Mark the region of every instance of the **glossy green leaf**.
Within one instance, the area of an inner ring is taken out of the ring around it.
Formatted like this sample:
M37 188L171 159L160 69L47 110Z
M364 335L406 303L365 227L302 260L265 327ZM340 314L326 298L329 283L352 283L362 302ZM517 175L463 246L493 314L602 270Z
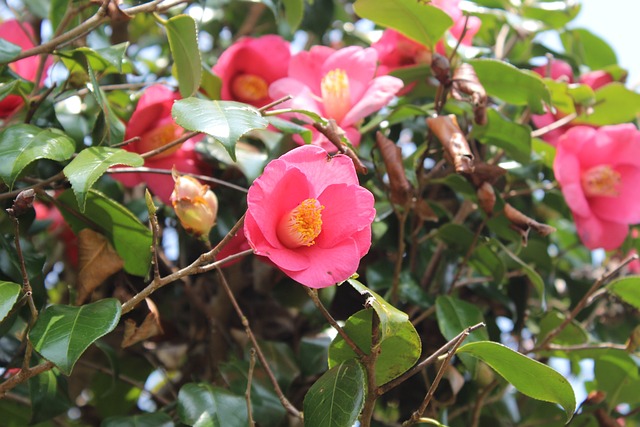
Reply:
M10 42L4 39L0 39L0 63L7 63L11 61L19 55L22 51L21 47Z
M362 18L368 19L381 26L394 29L408 37L428 47L432 46L443 36L445 32L453 23L452 19L440 9L424 2L413 0L357 0L353 6L356 13Z
M484 321L484 316L478 307L465 301L449 296L439 296L436 300L436 315L439 328L443 336L448 340L452 339L469 327ZM488 334L485 328L480 328L470 333L465 342L485 341L489 339ZM469 370L472 376L475 376L476 364L476 360L468 355L461 355L461 360Z
M71 190L67 190L58 197L60 204L60 211L75 233L85 228L91 228L106 236L124 262L124 268L127 273L139 276L146 276L151 260L151 254L152 234L148 227L143 224L126 208L98 191L91 189L87 194L84 213L80 211L76 198Z
M272 116L268 118L269 123L281 132L289 134L298 134L303 139L306 144L310 144L312 139L312 133L310 129L287 120L282 119L278 117Z
M375 370L376 385L382 385L400 376L416 363L420 354L420 340L413 326L409 321L393 326L393 333L388 334L385 338L380 337L379 355L376 361ZM365 309L357 312L348 318L343 329L365 354L369 354L371 347L372 325L373 309ZM329 367L333 367L347 360L355 359L356 355L339 334L332 342L329 348Z
M285 18L290 28L291 33L296 31L301 24L304 14L304 7L305 3L304 0L282 0L285 10Z
M572 417L576 407L575 394L569 382L560 374L548 366L525 356L501 344L488 341L468 343L457 350L456 354L469 354L482 360L490 366L499 374L519 391L528 396L535 399L559 404L565 411L568 420Z
M584 114L580 116L576 119L577 122L600 126L623 123L631 121L640 113L640 94L626 88L622 83L614 82L602 87L595 92L595 103L592 114L588 115Z
M21 285L11 282L4 281L0 281L0 322L2 322L9 313L14 305L17 301L21 291Z
M178 414L181 422L190 426L205 427L242 427L248 425L247 405L244 397L235 395L227 390L204 383L188 383L181 388L178 395Z
M94 131L94 145L114 145L122 142L124 138L125 126L123 122L116 116L104 92L100 87L95 72L89 63L87 69L89 75L91 84L89 88L96 101L102 110L100 116L97 121Z
M530 162L531 158L531 130L529 126L518 124L504 117L494 109L487 109L488 123L484 126L478 125L474 126L473 134L480 142L496 146L502 148L508 156L522 164L526 164Z
M543 164L551 169L553 168L553 163L555 158L556 150L553 146L543 140L539 138L532 138L532 150L535 154L535 156L541 160Z
M0 169L0 177L11 189L17 178L24 168L34 161L40 159L48 159L60 162L69 159L75 151L75 144L72 139L58 129L44 129L28 124L20 124L6 128L0 133Z
M611 410L619 404L624 403L634 406L640 403L640 377L637 364L631 356L632 355L621 353L605 355L595 360L594 373L595 381L597 385L597 389L605 393L607 397L606 403Z
M552 344L563 345L574 345L583 344L588 341L588 334L578 322L572 320L551 342ZM540 330L537 337L538 342L543 342L547 335L564 321L565 316L559 312L554 310L551 310L544 315L539 324Z
M69 6L71 0L51 0L51 4L49 14L49 19L51 22L52 27L55 32L59 25L62 21L63 17Z
M4 99L8 96L16 91L19 86L20 81L18 80L10 80L12 81L4 82L0 83L0 101Z
M202 132L208 134L224 145L232 160L236 160L235 146L241 136L254 129L265 129L269 122L253 107L242 103L231 101L208 101L196 98L187 98L175 102L172 109L172 116L178 124L188 130Z
M176 71L180 94L184 98L192 96L196 93L200 85L202 77L202 70L200 52L198 47L197 32L197 28L195 20L190 15L179 15L171 18L166 22L165 26L167 33L169 44L176 68Z
M123 149L106 147L90 147L81 151L63 170L70 182L77 199L81 212L84 212L86 201L87 193L95 183L105 172L111 166L122 164L135 167L144 165L144 160L139 154L130 152Z
M560 34L561 40L568 55L575 57L582 63L593 70L598 70L610 65L617 65L617 58L614 50L601 38L586 29L571 29Z
M78 307L61 305L53 305L48 307L41 313L29 334L29 338L35 349L41 356L55 364L65 375L70 375L75 363L86 349L94 342L111 331L117 326L121 312L121 304L116 298L109 298Z
M489 95L494 96L508 103L516 105L528 105L534 113L540 114L544 113L543 102L549 104L550 102L550 95L542 79L535 73L529 70L519 69L503 61L492 59L476 59L468 61L474 68L480 81Z
M165 413L161 412L157 412L153 413L143 414L128 416L122 416L108 417L101 423L101 427L174 427L175 425L171 417Z
M51 419L66 411L73 406L66 391L65 379L55 370L49 370L29 379L29 393L31 401L32 411L31 423L34 424Z
M505 254L523 268L521 269L529 279L531 283L534 287L538 293L538 295L542 297L544 294L545 287L543 279L537 271L525 262L507 247L503 244L497 239L492 239L492 242L499 246Z
M87 72L87 65L89 65L94 72L103 75L114 73L120 74L127 73L132 73L134 70L133 66L126 56L126 52L129 46L129 42L124 42L119 44L102 48L93 49L86 47L80 47L70 51L64 51L60 53L62 61L70 73L81 73L83 74Z
M640 276L628 276L612 281L607 287L608 291L612 293L625 302L633 306L637 309L640 309Z
M215 100L219 100L221 96L222 81L220 77L214 74L211 69L204 65L202 65L202 72L201 89L210 99Z
M306 394L303 404L305 427L352 427L362 409L364 402L366 381L364 368L356 360L351 359L335 366L322 375L311 387Z

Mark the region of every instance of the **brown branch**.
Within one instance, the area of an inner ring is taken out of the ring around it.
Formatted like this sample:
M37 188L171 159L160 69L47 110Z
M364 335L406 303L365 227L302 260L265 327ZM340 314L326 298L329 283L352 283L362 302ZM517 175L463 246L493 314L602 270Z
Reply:
M108 169L106 173L112 174L123 173L149 173L171 175L172 171L167 169L163 169L144 167L117 167L115 168ZM183 175L190 176L206 182L210 182L213 183L246 193L247 189L225 181L204 175L179 172Z
M577 117L577 113L572 113L548 125L541 128L535 130L531 132L531 137L540 137L569 123Z
M142 154L140 155L145 159L147 159L170 149L177 145L181 144L191 138L197 136L200 132L190 132L185 134L177 139L166 144L162 146Z
M249 358L249 369L247 375L247 385L245 393L245 398L247 406L248 416L248 427L254 427L255 423L253 419L251 400L251 388L253 376L256 360L256 352L255 348L251 348Z
M47 362L40 364L28 369L22 369L16 374L8 379L4 382L0 384L0 399L2 399L7 392L25 381L33 377L51 369L55 366L52 362L47 361Z

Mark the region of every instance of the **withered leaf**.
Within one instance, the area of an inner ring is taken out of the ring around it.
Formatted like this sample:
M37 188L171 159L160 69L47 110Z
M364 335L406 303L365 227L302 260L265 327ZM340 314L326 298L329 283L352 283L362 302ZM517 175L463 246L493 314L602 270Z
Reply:
M444 56L437 53L434 53L432 56L430 67L434 76L441 84L445 85L449 83L450 64L448 59Z
M436 222L439 220L438 216L431 207L427 201L423 199L418 199L420 200L415 201L413 207L419 218L423 221L427 221Z
M82 230L78 234L78 261L79 271L78 275L77 304L82 304L98 286L99 286L110 276L123 268L124 262L119 256L106 237L101 234L87 228Z
M445 158L453 165L457 173L462 173L471 174L474 170L474 166L473 162L474 158L467 141L458 124L455 115L442 115L444 116L431 117L426 119L428 127L433 132L440 142L444 149Z
M135 321L131 319L126 319L125 324L124 336L121 347L125 348L137 343L155 336L163 334L163 330L161 326L159 313L155 304L148 298L145 300L149 309L149 312L140 326L137 328Z
M412 198L413 194L412 187L406 176L400 148L391 140L385 137L379 130L376 134L376 143L381 153L387 172L389 178L390 196L390 200L394 203L405 206Z
M490 183L485 181L478 187L477 191L477 195L478 201L480 206L486 214L490 216L492 215L494 206L496 201L496 196L493 187Z
M487 121L487 116L486 112L487 104L487 95L485 90L478 78L472 65L467 63L463 63L454 71L452 79L452 86L451 93L454 99L470 101L474 110L474 118L475 122L481 125L485 125Z
M555 228L545 224L540 223L529 217L513 207L509 203L505 203L504 210L504 214L511 223L511 227L515 230L519 232L522 238L524 247L527 245L529 229L533 229L541 235L546 236L556 230Z
M477 187L481 186L483 182L487 182L491 184L495 184L497 180L501 177L506 174L506 170L499 166L482 162L475 162L473 174L469 177L473 184Z

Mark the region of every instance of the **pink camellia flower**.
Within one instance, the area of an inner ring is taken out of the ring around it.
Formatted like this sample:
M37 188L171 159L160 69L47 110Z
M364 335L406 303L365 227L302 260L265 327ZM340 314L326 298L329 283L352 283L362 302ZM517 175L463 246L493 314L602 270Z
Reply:
M203 185L194 178L187 176L181 176L174 171L173 178L175 182L175 186L170 198L172 205L181 224L187 231L197 236L208 236L211 229L215 224L217 218L218 206L218 200L215 194L211 191L207 185Z
M162 146L179 138L185 132L183 128L176 124L171 115L171 109L174 101L180 98L178 94L161 85L153 85L146 89L140 99L127 125L124 139L130 139L137 136L142 139L125 146L127 150L141 154ZM146 159L145 167L169 170L175 169L181 173L206 174L210 173L210 167L201 161L195 151L196 138L191 138L180 145ZM111 175L128 187L133 187L141 183L146 183L149 189L166 204L170 204L170 196L175 184L172 176L153 173L124 173Z
M570 65L564 61L560 60L552 59L550 65L541 66L531 69L542 77L548 77L554 80L563 80L569 83L575 82L572 69ZM614 81L612 76L608 73L601 70L589 72L581 75L578 79L578 83L585 84L596 90L605 85ZM532 121L538 129L551 125L567 115L559 111L553 112L548 111L545 114L532 116ZM560 138L567 130L576 125L575 123L568 123L562 126L545 133L541 138L548 143L555 146Z
M301 52L292 58L289 65L288 76L271 84L269 91L272 98L277 99L287 95L292 95L293 99L281 105L314 112L326 118L334 119L345 132L348 139L355 147L359 144L361 136L356 127L361 120L385 106L404 85L400 79L390 76L375 77L377 53L374 49L352 46L337 50L324 46L314 46L308 51ZM328 151L336 151L335 147L321 134L311 127L314 134L312 143L323 147Z
M29 49L34 47L34 32L30 25L26 23L21 24L16 20L9 20L0 24L0 38L5 40L20 47L24 50ZM32 56L13 62L9 63L9 68L25 80L35 82L39 61L39 56ZM24 104L22 97L12 94L4 98L0 103L0 118L5 118L11 115ZM49 58L45 67L52 62Z
M375 215L373 194L359 185L352 161L345 155L329 156L326 151L316 146L306 145L294 149L268 164L263 173L249 189L247 201L248 205L244 229L246 237L256 254L267 257L291 278L308 287L321 288L346 280L357 270L360 260L368 251L371 244L371 224Z
M213 68L213 72L222 79L221 99L243 102L257 107L261 107L273 101L268 92L269 85L276 80L286 76L290 57L289 43L277 35L267 35L257 38L245 37L236 42L224 51Z
M588 249L602 248L609 250L619 247L629 232L629 224L640 223L640 143L640 132L631 123L609 126L604 126L596 129L583 126L576 126L570 129L559 139L554 164L554 173L574 217L577 230L582 241Z
M453 26L448 30L455 40L459 40L465 30L465 22L466 20L467 30L461 41L461 45L471 46L473 38L478 31L481 25L480 18L472 16L467 19L463 14L459 6L460 0L432 0L431 5L438 7L448 14L453 20ZM439 53L444 54L444 50L442 46L438 46L437 49Z

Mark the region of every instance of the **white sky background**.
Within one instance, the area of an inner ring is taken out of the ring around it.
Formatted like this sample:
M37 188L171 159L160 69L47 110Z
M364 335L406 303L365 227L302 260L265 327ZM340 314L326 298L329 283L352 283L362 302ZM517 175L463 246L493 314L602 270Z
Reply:
M582 8L575 20L570 23L569 28L584 28L589 30L606 41L616 52L619 64L630 72L627 82L627 87L631 88L640 86L640 0L581 0Z

